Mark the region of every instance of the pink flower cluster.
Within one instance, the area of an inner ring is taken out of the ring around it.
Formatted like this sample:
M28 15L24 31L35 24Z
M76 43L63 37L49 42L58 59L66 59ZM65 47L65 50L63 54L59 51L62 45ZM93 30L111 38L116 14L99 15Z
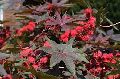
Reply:
M108 63L116 63L115 58L114 60L113 56L114 58L113 53L108 53L110 54L105 53L101 54L103 53L100 51L98 51L94 53L93 57L96 59L97 59L101 58L103 62Z
M7 75L6 75L2 78L0 78L1 79L14 79L11 77L13 76L9 74Z
M29 31L33 31L35 28L35 24L36 26L35 22L30 21L28 24L29 25L26 25L21 28L17 31L17 35L20 36L25 32Z
M48 61L48 57L46 56L44 56L38 60L36 60L36 56L37 56L33 50L31 48L27 47L23 49L22 49L20 53L20 58L26 58L28 60L22 64L24 65L22 66L26 66L24 67L29 68L30 64L32 64L32 65L36 70L41 67L42 67L42 65L47 63Z
M69 39L70 30L67 31L63 34L60 36L60 38L63 42L67 42Z
M86 66L90 72L96 76L102 75L100 76L103 77L104 77L106 72L110 70L111 70L111 66L110 68L107 64L108 63L116 64L116 60L113 58L118 55L116 54L117 55L113 55L113 53L108 53L110 54L104 53L103 53L99 50L93 53L93 59L92 57L89 64L86 64ZM109 79L109 78L108 77L108 79Z
M60 38L63 42L67 42L70 37L76 37L80 39L80 40L87 41L90 39L91 35L93 35L95 27L95 24L96 20L94 16L92 16L92 9L88 8L89 9L85 9L84 13L86 14L86 18L89 20L85 22L81 21L80 21L76 23L80 25L75 28L71 30L68 30L60 36Z
M109 79L119 79L120 78L120 74L115 74L117 75L110 75L106 78Z

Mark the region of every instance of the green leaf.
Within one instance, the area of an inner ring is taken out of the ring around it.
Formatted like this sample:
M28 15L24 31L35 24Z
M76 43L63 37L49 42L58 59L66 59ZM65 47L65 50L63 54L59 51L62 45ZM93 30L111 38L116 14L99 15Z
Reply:
M100 28L96 28L96 30L98 33L106 35L106 33L102 30Z
M79 60L83 61L87 63L88 63L90 62L86 59L84 54L79 54L79 58L80 56Z
M7 73L3 67L4 66L0 65L0 75L7 75Z
M69 45L73 45L74 39L76 38L72 38L66 43Z
M66 71L65 71L62 73L66 76L71 76L71 73Z
M57 43L51 40L47 37L44 38L49 42L49 43L51 47L51 48L56 48ZM53 50L54 50L55 49L53 49Z
M2 53L0 51L0 60L5 59L10 57L10 54Z
M75 39L70 39L70 41L66 44L58 44L53 41L52 41L48 38L47 37L47 41L51 43L49 44L52 45L50 49L46 51L45 49L42 50L48 53L51 51L50 66L52 67L56 65L58 62L59 64L61 60L62 61L64 62L66 66L73 75L75 76L75 67L74 60L77 60L81 62L82 61L89 63L88 62L88 61L85 57L84 53L80 53L83 51L78 49L79 48L74 48L72 47L74 40Z
M51 54L53 51L52 49L51 51L51 48L44 47L40 47L39 50L43 50L43 51Z
M72 59L68 57L64 59L63 60L63 61L68 69L72 74L74 77L76 74L75 65Z
M105 17L104 17L106 21L112 25L114 29L119 30L112 22L111 20Z
M103 18L102 17L104 10L104 8L102 7L97 11L96 18L97 18L96 21L96 26L99 27L100 27L100 25L102 21Z
M53 53L50 59L50 67L53 67L54 66L62 60L60 57L57 56L60 56L55 53Z

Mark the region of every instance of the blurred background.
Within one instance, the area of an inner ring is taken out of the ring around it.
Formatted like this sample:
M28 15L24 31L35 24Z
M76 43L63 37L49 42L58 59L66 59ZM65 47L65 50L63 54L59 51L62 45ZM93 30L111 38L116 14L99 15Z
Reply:
M73 12L71 11L75 12L79 12L81 9L86 8L89 6L90 6L95 9L98 10L103 9L105 16L113 22L114 24L119 22L120 20L120 0L69 0L70 3L76 3L78 4L74 5L75 6L67 11L69 12ZM23 4L24 6L28 5L32 6L33 5L40 5L38 4L42 3L43 0L25 0ZM14 12L15 11L7 11L5 12L4 13L5 18L12 18L10 17L15 18L10 14ZM101 24L106 25L110 25L107 21L103 21L103 23ZM120 24L117 25L118 29L120 29ZM50 2L52 1L50 0L46 0ZM0 11L2 14L3 12L0 10ZM14 24L14 20L13 23L11 24Z
M106 14L108 18L110 18L111 21L115 23L120 21L120 0L86 0L93 8L98 9L102 7L106 9L106 13L108 14ZM30 0L32 1L28 0L25 0L24 5L28 4L31 5L38 5L41 0ZM79 7L81 6L81 4L79 4L79 1L83 1L81 0L69 0L72 2L76 2L74 1L78 2L78 4L78 5L74 7L74 10L78 11L78 10L83 7ZM51 3L51 0L47 0L50 1ZM82 6L83 5L84 5L83 3Z
M120 0L69 0L70 2L75 3L77 2L78 4L73 7L72 10L74 10L74 12L76 12L82 9L83 8L88 7L84 5L86 4L82 4L81 1L85 1L88 2L89 5L93 8L97 9L97 10L101 8L101 7L105 9L105 13L107 17L108 18L114 23L116 23L120 21ZM37 5L42 1L40 0L34 0L28 1L30 0L25 0L24 5L29 5L27 4L32 5ZM51 0L47 0L50 2L51 2ZM107 22L106 23L107 25Z

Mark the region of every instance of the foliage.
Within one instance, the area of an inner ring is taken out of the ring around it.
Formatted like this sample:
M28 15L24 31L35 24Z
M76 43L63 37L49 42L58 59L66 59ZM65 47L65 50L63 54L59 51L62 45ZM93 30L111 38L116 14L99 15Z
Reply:
M32 0L37 4L25 4L26 0L3 0L1 3L5 6L7 6L3 9L10 11L12 10L15 17L15 20L17 25L13 26L5 26L0 29L0 76L4 79L95 79L105 79L103 78L113 79L113 75L115 78L119 78L120 74L119 64L120 50L120 34L115 34L114 31L119 29L106 17L106 13L104 8L102 7L98 9L93 9L90 1L84 0L75 0L74 2L71 0L53 0L49 1L43 0ZM106 31L103 30L102 24L105 20L109 22L113 27L113 29ZM3 24L12 21L8 19L7 21L2 21ZM78 7L81 6L81 9L75 10L74 7Z

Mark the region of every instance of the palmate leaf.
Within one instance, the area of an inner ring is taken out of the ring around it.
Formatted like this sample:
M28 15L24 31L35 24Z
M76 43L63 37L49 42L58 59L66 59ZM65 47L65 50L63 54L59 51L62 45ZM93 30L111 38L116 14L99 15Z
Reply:
M67 45L72 46L75 38L71 38L67 43Z
M51 48L41 47L39 49L44 51L45 52L52 54L50 53L54 51L49 49Z
M54 17L50 17L49 20L51 21L46 22L45 25L53 26L57 25L58 26L59 25L62 29L63 31L71 29L70 25L71 27L72 25L76 24L76 25L78 24L74 22L79 21L81 21L86 20L86 19L84 14L77 13L79 14L75 15L72 17L66 14L66 12L62 17L61 14L57 11L56 10ZM73 23L74 23L74 24L70 24Z
M53 53L50 59L50 67L52 67L56 65L56 64L62 60L57 54Z
M2 53L0 51L0 60L5 59L10 57L10 54Z
M114 32L112 28L111 30L109 30L107 31L107 35L113 35Z
M39 13L44 12L48 12L49 5L51 5L52 8L56 8L67 7L72 7L74 5L72 4L66 4L66 2L70 1L68 0L51 0L51 3L46 1L45 4L41 5L40 5L36 8L36 12Z
M51 40L47 37L44 38L50 43L50 44L52 48L55 48L57 44L56 42Z
M73 58L65 57L67 58L63 59L63 63L64 62L66 66L69 70L75 77L76 74L75 69L75 65L72 59Z
M104 44L108 44L109 43L108 40L110 37L108 36L104 36L101 34L100 34L95 38L95 42L99 42Z
M36 9L36 11L40 13L43 12L47 12L47 10L48 4L43 4L45 5L39 5Z
M107 31L107 35L109 35L111 39L115 40L116 41L120 41L120 34L114 34L114 32L112 28L111 30L109 30Z
M46 13L40 16L38 15L26 15L27 17L35 20L37 24L38 23L42 22L48 19L49 17L48 13Z
M62 30L66 30L69 29L69 25L67 25L73 21L75 20L71 18L67 19L66 17L70 17L66 14L65 13L62 17L59 12L55 12L55 16L53 17L48 18L50 19L50 21L45 23L45 25L51 25L49 26L58 25L63 28L62 29ZM57 18L54 18L55 17Z
M7 73L3 67L4 66L0 65L0 75L4 75L2 76L7 75Z
M115 34L111 36L111 40L112 39L116 41L120 41L120 34Z
M66 44L58 44L51 40L47 38L48 42L50 42L51 48L47 48L50 50L47 50L47 53L50 53L51 55L50 63L50 67L52 67L56 65L58 62L59 64L61 60L62 61L64 62L66 66L69 70L71 73L71 74L75 76L76 70L75 72L75 67L74 60L82 61L87 62L89 61L86 59L84 54L79 52L81 51L80 50L76 48L73 48L72 46L74 39L72 39ZM46 51L44 48L43 51L45 51L46 53ZM53 51L51 53L49 51Z
M101 34L106 35L106 33L102 30L100 28L96 28L96 31Z
M19 10L23 8L22 3L26 0L1 0L0 3L4 4L3 5L3 8L8 9L10 9Z

